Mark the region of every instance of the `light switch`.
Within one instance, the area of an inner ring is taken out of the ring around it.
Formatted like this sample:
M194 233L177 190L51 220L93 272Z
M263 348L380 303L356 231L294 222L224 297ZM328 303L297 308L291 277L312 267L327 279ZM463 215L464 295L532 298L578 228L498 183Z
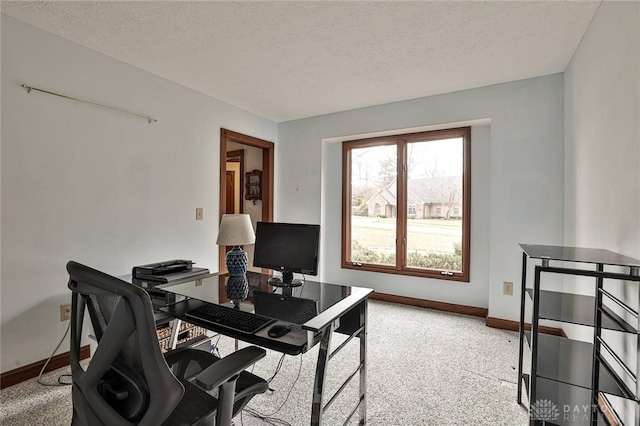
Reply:
M196 220L203 220L203 208L196 208Z

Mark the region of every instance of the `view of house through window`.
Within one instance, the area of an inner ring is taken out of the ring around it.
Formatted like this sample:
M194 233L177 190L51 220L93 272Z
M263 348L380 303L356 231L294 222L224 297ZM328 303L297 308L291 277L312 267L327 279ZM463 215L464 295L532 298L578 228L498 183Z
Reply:
M344 164L344 194L345 199L343 247L343 267L416 275L434 276L468 281L470 194L470 164L469 160L470 128L455 129L345 142L343 146Z

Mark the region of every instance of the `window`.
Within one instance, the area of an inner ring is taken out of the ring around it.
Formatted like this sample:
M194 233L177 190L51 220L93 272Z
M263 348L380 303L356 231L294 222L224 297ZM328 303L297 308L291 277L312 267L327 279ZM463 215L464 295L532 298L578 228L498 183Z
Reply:
M470 188L470 127L343 142L343 206L342 267L353 269L465 281L469 282Z

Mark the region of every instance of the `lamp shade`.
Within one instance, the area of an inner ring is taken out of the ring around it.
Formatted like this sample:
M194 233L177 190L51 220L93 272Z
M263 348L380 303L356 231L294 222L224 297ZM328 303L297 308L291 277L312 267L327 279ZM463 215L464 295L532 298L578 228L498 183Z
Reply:
M238 246L248 244L253 244L255 241L255 235L249 214L224 214L220 224L218 236L216 243L217 245L226 246Z

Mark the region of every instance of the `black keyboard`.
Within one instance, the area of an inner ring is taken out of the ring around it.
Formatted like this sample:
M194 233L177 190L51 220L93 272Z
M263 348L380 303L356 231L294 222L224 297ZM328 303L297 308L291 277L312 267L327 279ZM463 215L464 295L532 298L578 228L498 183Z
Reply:
M223 327L240 332L248 334L252 334L274 321L273 319L247 312L214 304L205 304L185 312L186 316L198 319L204 322Z

